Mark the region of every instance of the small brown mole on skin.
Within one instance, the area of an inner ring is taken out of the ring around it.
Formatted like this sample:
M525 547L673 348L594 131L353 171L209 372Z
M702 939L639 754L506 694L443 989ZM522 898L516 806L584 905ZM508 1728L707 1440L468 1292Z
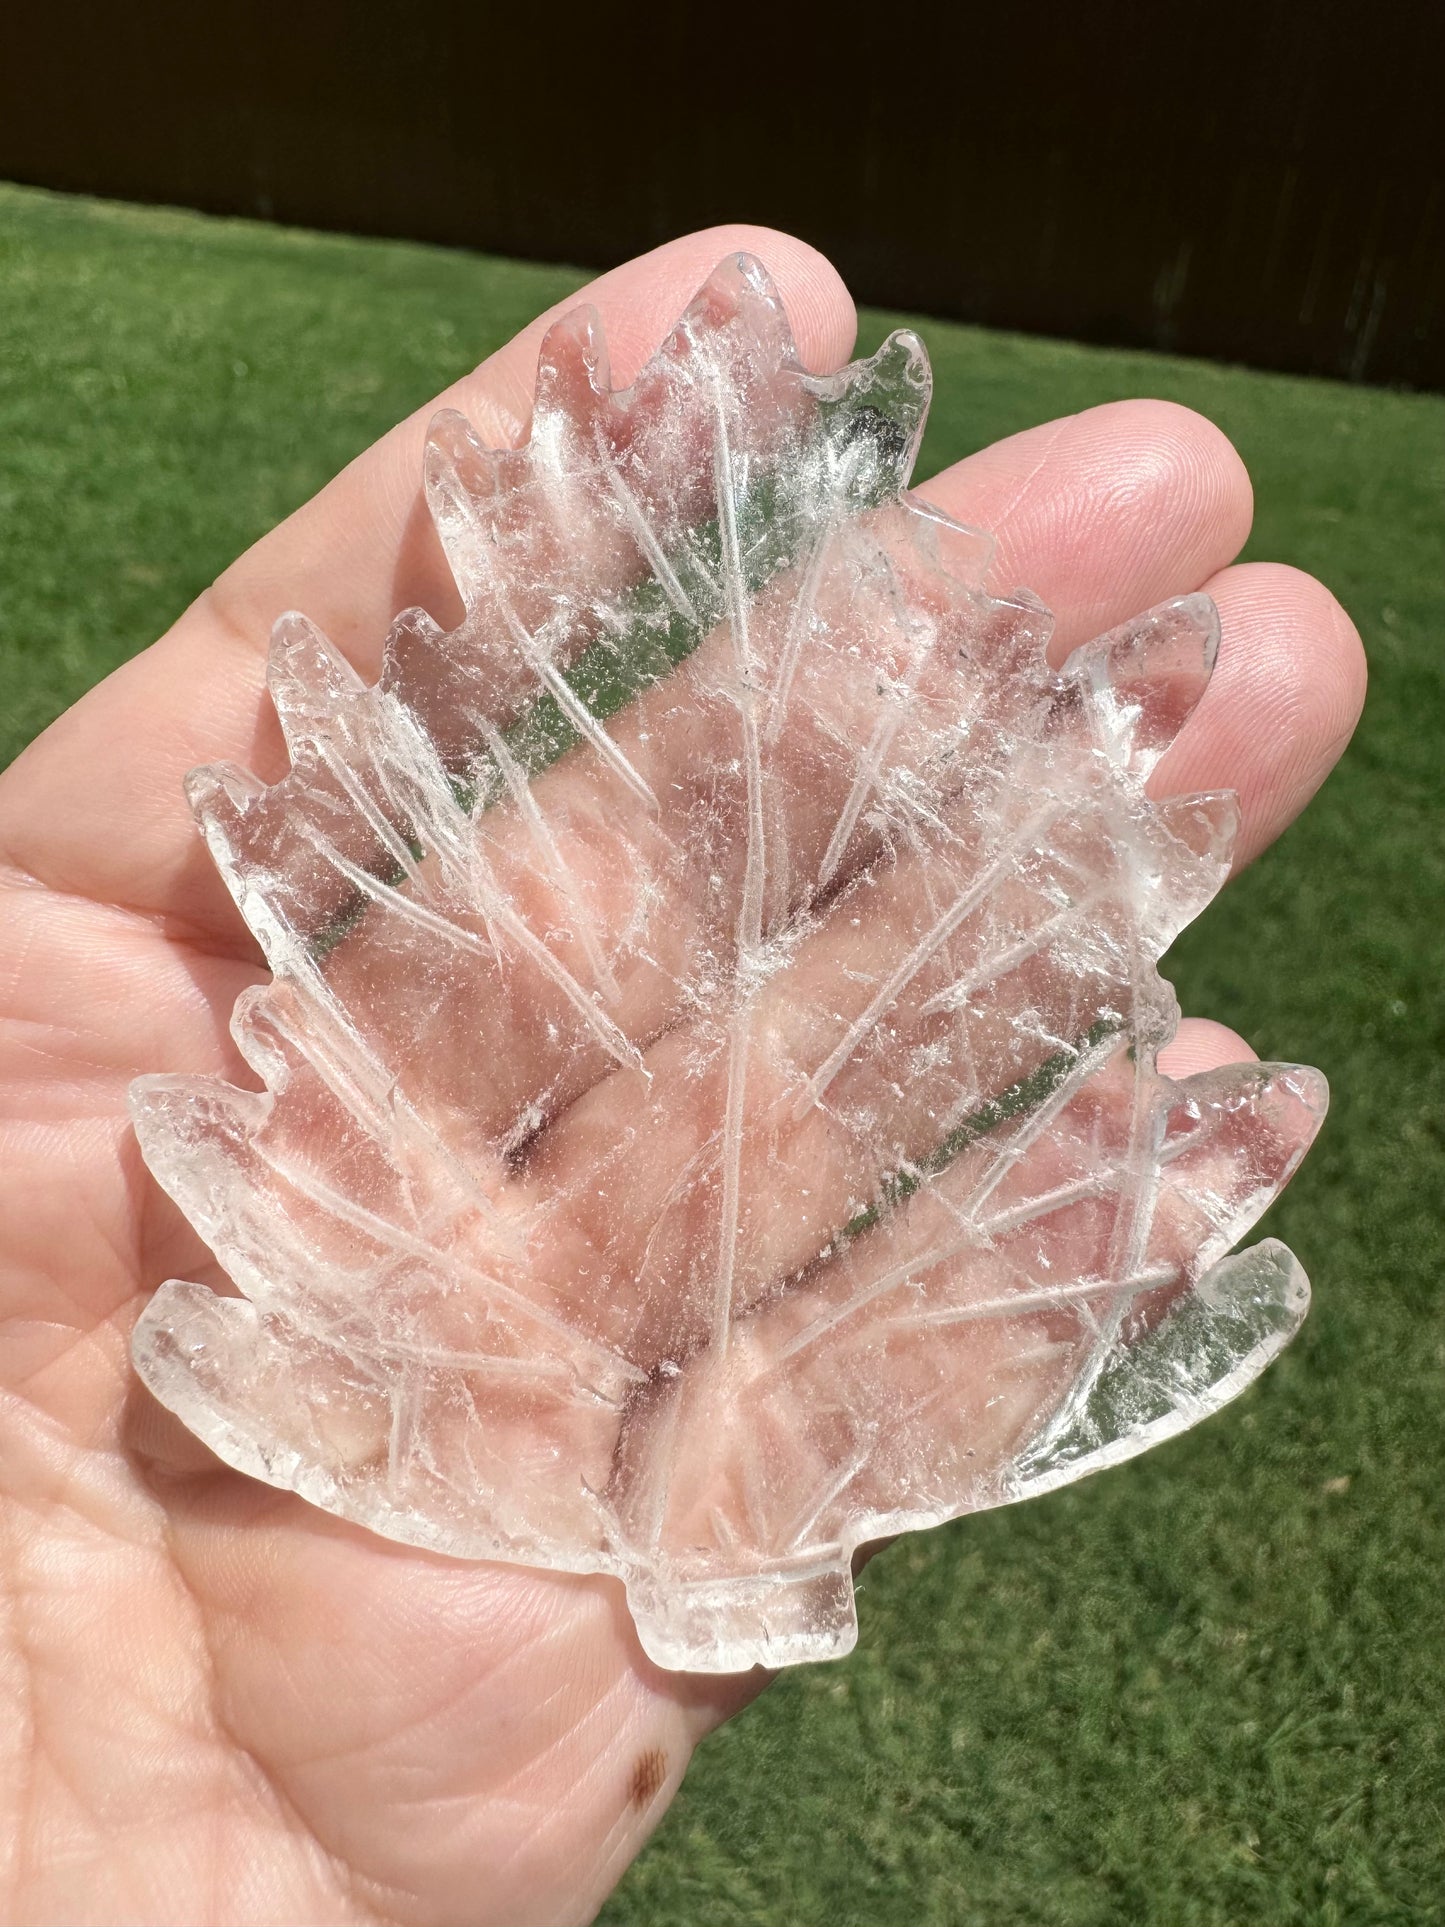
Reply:
M667 1774L667 1756L663 1749L654 1747L645 1750L637 1757L631 1776L629 1796L631 1806L639 1811L647 1807L664 1784Z

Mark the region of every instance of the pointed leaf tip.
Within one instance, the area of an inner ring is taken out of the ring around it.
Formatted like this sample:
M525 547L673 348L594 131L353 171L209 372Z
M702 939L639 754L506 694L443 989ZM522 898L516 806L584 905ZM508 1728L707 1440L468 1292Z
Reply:
M539 413L568 409L581 403L584 397L602 398L611 396L610 356L603 323L596 305L587 301L567 311L548 329L539 347L535 407Z
M184 780L184 791L193 815L202 823L218 816L232 817L242 815L266 792L267 786L249 770L233 762L222 761L198 766L189 771Z
M1061 675L1087 689L1096 703L1111 754L1145 779L1178 735L1203 696L1216 663L1220 637L1218 610L1209 595L1198 592L1166 601L1078 648L1066 661Z

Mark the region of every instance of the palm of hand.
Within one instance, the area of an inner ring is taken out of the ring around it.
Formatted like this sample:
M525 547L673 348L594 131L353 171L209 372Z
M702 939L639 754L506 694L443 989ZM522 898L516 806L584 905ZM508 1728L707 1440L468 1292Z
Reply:
M279 761L254 652L281 606L306 606L358 661L405 602L444 608L448 589L414 496L424 415L404 425L229 572L161 642L76 708L7 774L0 796L5 920L0 957L5 1163L3 1468L9 1613L4 1644L11 1893L17 1918L503 1920L577 1918L597 1903L645 1837L699 1735L756 1687L659 1673L644 1660L612 1584L436 1560L381 1543L220 1468L133 1385L127 1343L137 1310L161 1277L206 1277L210 1256L145 1176L125 1115L125 1086L139 1070L235 1071L226 1025L235 996L264 973L192 836L178 790L186 766L227 752L264 770ZM1284 570L1227 567L1248 524L1248 486L1227 444L1183 411L1142 403L1106 409L1018 437L940 477L927 492L950 512L998 531L1009 575L1046 595L1071 643L1165 596L1207 586L1224 613L1225 651L1215 686L1164 769L1167 790L1233 785L1244 803L1243 857L1265 845L1305 802L1347 737L1363 684L1354 632L1323 589ZM780 238L712 233L621 270L593 290L619 359L637 365L719 254L749 244L772 264L808 362L831 367L846 353L852 314L826 264ZM538 332L529 330L452 397L497 434L523 421ZM1194 1070L1244 1054L1229 1034L1201 1024L1180 1032L1173 1068Z

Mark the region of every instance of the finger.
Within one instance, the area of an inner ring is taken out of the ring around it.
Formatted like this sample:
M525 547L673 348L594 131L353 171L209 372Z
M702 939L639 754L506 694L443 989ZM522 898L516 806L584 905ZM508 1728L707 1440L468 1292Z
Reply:
M0 778L0 859L54 887L171 919L175 932L235 930L234 915L199 852L181 799L180 780L196 763L227 756L279 772L279 740L257 669L273 617L288 607L308 607L372 665L391 616L434 571L435 550L421 503L422 449L433 405L415 415L355 462L310 504L252 550L153 647L117 672L65 715ZM829 369L847 354L854 327L853 308L834 270L812 248L769 230L736 227L692 235L612 272L576 298L596 304L611 338L614 371L625 381L645 359L720 257L742 247L762 252L769 261L806 365ZM440 399L473 412L492 428L526 429L539 339L556 309Z
M1366 689L1366 663L1358 632L1338 601L1320 581L1284 565L1259 563L1232 566L1203 585L1220 610L1221 641L1217 667L1202 700L1154 774L1151 786L1160 795L1228 785L1239 797L1241 818L1233 865L1241 869L1283 832L1315 793L1347 745L1361 713Z
M957 520L991 533L996 542L990 585L999 593L1026 584L1057 618L1051 653L1056 662L1079 643L1169 596L1196 590L1237 555L1249 532L1254 502L1246 468L1230 442L1213 423L1189 408L1158 400L1132 400L1107 404L1016 434L954 465L919 488L918 494Z
M1178 1080L1226 1065L1257 1061L1257 1054L1244 1038L1228 1027L1213 1020L1190 1017L1183 1019L1174 1038L1158 1054L1158 1068L1163 1075Z
M1056 613L1053 659L1088 636L1171 594L1200 589L1214 597L1221 616L1221 654L1208 694L1152 784L1160 795L1232 787L1239 794L1242 816L1234 866L1243 867L1280 835L1319 787L1350 739L1364 701L1367 668L1357 630L1338 602L1317 580L1277 563L1228 567L1250 531L1252 494L1246 469L1226 437L1206 418L1170 402L1112 403L1011 437L949 469L918 491L953 517L996 533L995 587L1027 582Z

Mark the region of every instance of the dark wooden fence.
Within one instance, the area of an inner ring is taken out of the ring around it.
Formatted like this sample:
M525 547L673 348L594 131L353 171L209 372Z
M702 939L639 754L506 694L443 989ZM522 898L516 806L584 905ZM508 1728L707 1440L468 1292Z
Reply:
M951 1L853 11L674 3L666 9L465 4L446 0L296 0L288 7L125 0L80 7L32 1L0 25L0 175L46 185L364 232L411 236L587 265L609 263L690 226L738 216L791 227L830 251L861 299L1074 338L1150 346L1363 380L1445 388L1445 5L1442 0L1184 5L1168 0L1096 0L1073 7Z

